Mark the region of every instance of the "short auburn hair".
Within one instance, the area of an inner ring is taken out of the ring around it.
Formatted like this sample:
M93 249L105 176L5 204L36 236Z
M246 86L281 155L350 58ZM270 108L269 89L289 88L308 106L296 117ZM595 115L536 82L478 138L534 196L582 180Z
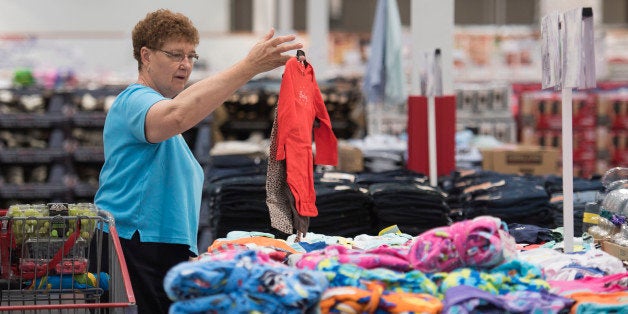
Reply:
M142 67L140 52L142 47L154 49L161 49L166 42L172 40L181 40L198 45L199 41L199 35L198 31L190 19L181 13L176 13L166 9L161 9L148 13L145 18L137 23L132 31L133 53L134 57L138 62L138 70Z

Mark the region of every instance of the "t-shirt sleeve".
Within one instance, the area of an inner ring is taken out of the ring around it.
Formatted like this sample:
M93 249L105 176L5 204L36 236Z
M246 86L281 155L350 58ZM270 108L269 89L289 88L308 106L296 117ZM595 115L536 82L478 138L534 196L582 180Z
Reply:
M148 110L156 103L167 98L151 89L145 88L134 92L129 96L124 108L124 114L128 128L131 132L134 138L142 142L148 143L148 142L145 136L145 121Z
M280 87L277 109L277 151L276 160L283 160L286 158L285 153L285 147L287 138L293 126L295 118L294 106L295 98L295 88L293 80L293 72L297 70L295 66L296 58L291 58L286 64Z
M317 128L314 128L314 137L317 149L316 154L313 162L318 165L337 165L338 161L337 144L337 139L332 129L331 120L315 77L314 71L312 68L312 84L313 94L315 98L314 100L314 104L316 112L316 118L319 119L321 125Z

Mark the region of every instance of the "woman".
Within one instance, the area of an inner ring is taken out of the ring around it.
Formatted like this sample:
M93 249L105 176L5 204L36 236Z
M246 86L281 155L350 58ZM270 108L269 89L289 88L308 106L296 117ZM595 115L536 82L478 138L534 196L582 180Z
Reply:
M186 88L194 63L198 57L196 50L199 40L198 31L187 16L167 10L158 10L149 14L135 26L132 35L134 56L138 63L138 80L120 93L108 112L103 132L105 160L100 176L100 185L95 197L95 205L113 214L118 231L140 314L167 312L170 303L163 289L163 278L171 267L198 254L197 233L203 181L203 171L180 134L194 126L210 114L233 93L256 75L283 65L291 57L282 53L303 47L300 43L292 43L295 35L274 37L273 29L250 50L246 57L231 67L213 76L205 78Z

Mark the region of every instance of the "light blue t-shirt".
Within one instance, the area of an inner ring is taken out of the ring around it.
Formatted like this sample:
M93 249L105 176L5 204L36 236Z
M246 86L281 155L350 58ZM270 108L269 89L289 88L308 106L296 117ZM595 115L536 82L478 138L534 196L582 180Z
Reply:
M144 133L146 113L153 104L166 98L151 88L138 84L132 84L120 93L108 111L103 132L105 161L100 174L99 188L95 196L95 205L113 214L120 238L130 239L135 231L139 231L141 241L180 244L188 245L191 252L198 255L197 237L203 180L203 171L181 134L177 135L159 143L148 143Z

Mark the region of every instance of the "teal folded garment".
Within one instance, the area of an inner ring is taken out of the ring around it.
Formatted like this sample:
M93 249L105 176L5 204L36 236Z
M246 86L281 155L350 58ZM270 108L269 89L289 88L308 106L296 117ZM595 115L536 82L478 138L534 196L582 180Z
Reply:
M175 302L170 309L170 313L226 312L231 313L248 313L254 311L265 313L301 313L317 304L328 285L327 280L322 272L301 270L273 261L263 253L252 250L248 250L237 254L232 260L221 260L211 259L180 263L169 270L164 279L164 288L169 297Z

